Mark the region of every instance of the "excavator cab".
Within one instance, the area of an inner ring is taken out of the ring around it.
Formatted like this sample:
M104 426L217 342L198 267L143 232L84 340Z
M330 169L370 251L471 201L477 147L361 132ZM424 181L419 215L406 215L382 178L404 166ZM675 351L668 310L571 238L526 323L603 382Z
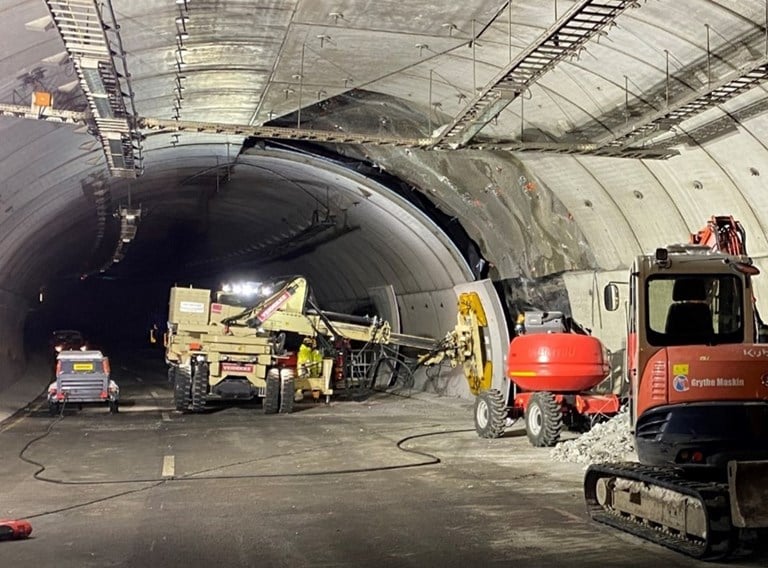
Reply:
M683 467L710 467L723 470L728 459L768 457L768 388L761 383L765 365L759 358L745 356L745 346L755 344L756 334L751 277L758 271L746 257L735 257L696 246L669 247L664 253L638 257L630 277L628 360L637 451L642 463ZM755 428L754 424L763 424L764 431Z

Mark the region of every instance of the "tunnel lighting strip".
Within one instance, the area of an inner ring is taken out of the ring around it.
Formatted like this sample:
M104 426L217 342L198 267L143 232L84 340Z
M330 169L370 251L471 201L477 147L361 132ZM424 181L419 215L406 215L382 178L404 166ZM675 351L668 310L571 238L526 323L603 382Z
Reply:
M117 31L118 27L112 18L111 26L105 23L96 0L46 0L49 11L77 72L80 85L88 102L95 131L101 143L111 175L118 177L136 178L141 172L141 136L135 128L135 113L129 113L125 103L125 97L132 98L132 92L124 93L128 74L125 68L125 57ZM118 72L115 62L115 55L122 61L123 73ZM110 41L107 32L114 36L115 41Z
M440 134L432 139L431 146L460 148L465 145L509 104L516 99L543 75L564 59L578 56L587 42L595 36L606 35L605 28L615 25L614 19L630 7L639 7L637 0L581 0L533 43L512 61L490 82L479 92Z
M612 135L597 142L598 147L618 147L625 148L632 144L637 144L651 137L670 130L676 125L715 106L723 103L757 86L768 78L768 56L742 66L734 73L727 76L721 80L683 97L662 110L645 115Z

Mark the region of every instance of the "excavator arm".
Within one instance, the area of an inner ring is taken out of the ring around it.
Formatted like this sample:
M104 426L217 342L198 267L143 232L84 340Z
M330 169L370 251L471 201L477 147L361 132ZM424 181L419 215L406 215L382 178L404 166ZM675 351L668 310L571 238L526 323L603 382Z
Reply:
M746 255L746 233L741 223L732 216L712 216L704 227L695 233L690 234L689 240L691 244L698 244L706 246L710 248L714 251L718 251L730 254L735 256Z

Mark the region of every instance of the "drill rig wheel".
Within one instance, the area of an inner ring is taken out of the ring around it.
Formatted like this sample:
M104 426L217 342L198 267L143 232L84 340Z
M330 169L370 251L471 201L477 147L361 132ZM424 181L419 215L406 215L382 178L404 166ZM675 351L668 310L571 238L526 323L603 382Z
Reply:
M265 396L262 402L264 414L275 414L279 412L281 382L279 369L273 368L268 371L266 378Z
M187 410L192 401L191 390L191 377L190 372L185 369L176 366L174 374L174 403L176 410L183 412Z
M279 407L279 413L284 414L292 413L295 399L295 382L293 374L289 370L285 369L281 371L281 381Z
M208 361L196 363L193 368L191 395L191 404L193 412L201 412L204 408L206 402L209 380L209 374L210 370Z
M498 438L502 436L504 432L507 413L503 396L501 392L495 389L488 389L478 394L475 400L474 411L474 416L475 428L478 434L482 438Z
M548 392L536 392L531 395L525 413L526 430L530 443L535 447L552 447L558 442L563 425L561 406L557 403L553 394Z

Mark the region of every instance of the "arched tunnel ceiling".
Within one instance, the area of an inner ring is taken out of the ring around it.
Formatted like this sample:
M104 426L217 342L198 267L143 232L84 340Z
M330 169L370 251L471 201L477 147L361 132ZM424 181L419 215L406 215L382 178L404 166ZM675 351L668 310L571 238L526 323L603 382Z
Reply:
M96 133L76 120L63 124L0 111L0 260L3 288L16 291L35 289L50 273L99 273L114 246L114 211L130 197L148 211L123 267L107 266L127 272L140 254L166 262L163 251L172 223L182 224L193 238L207 222L207 231L194 250L200 265L217 267L216 257L255 258L274 235L295 236L332 206L337 223L362 226L298 260L271 261L274 271L304 266L331 275L318 286L354 297L376 282L395 282L404 292L446 286L471 276L466 264L427 219L361 176L340 173L331 162L271 146L241 151L247 128L269 124L412 141L442 135L447 125L513 61L522 57L572 9L592 4L622 6L620 13L580 50L533 81L480 132L467 150L382 146L328 145L317 154L331 151L367 162L404 181L464 227L493 265L494 278L534 277L567 270L609 271L626 267L634 255L686 237L712 214L732 214L748 228L750 253L763 265L768 247L764 175L768 175L766 89L761 83L667 128L663 121L631 150L659 149L668 159L592 156L589 150L626 133L748 67L757 67L766 55L765 4L762 0L670 0L578 2L548 0L435 2L375 2L351 0L185 1L1 0L0 5L0 102L10 108L29 107L33 91L53 92L53 112L87 111L86 96L49 10L104 11L113 43L119 24L119 51L114 54L129 117L241 125L196 133L142 128L140 176L135 179L112 178ZM349 206L360 187L369 187L372 196Z
M368 288L392 282L400 293L442 289L469 278L471 272L452 242L425 216L406 202L365 176L327 160L284 150L255 148L242 154L234 165L223 164L201 170L197 161L194 167L181 165L172 152L158 149L166 158L152 156L157 166L153 173L142 177L140 194L146 198L141 204L147 225L166 227L174 220L191 225L190 235L199 237L187 250L160 257L164 264L177 261L178 270L190 278L223 279L247 272L257 275L296 273L324 274L323 279L313 283L315 291L327 298L365 299ZM156 240L142 236L131 245L141 249L157 246ZM145 270L145 254L137 253L142 262L133 264L139 272Z

